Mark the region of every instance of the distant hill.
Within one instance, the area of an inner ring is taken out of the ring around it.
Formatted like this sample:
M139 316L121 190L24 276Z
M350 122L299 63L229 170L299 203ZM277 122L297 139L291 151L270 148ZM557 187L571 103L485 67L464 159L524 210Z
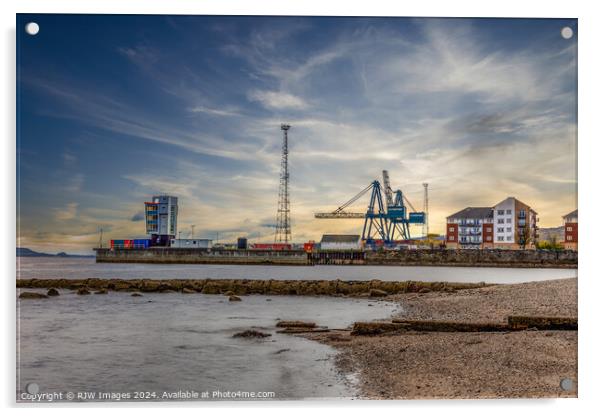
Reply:
M61 252L55 255L56 254L43 253L34 251L28 248L20 247L16 247L16 253L17 257L51 257L74 258L78 258L95 257L92 255L80 255L68 254L64 252Z

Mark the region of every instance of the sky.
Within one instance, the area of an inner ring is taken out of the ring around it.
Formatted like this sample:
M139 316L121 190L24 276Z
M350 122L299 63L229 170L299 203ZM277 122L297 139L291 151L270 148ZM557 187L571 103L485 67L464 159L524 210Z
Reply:
M314 213L334 210L388 170L393 189L402 189L417 210L423 210L423 183L429 183L429 231L443 234L446 217L468 206L492 206L511 195L533 207L540 215L540 228L561 225L561 216L577 208L577 21L573 19L480 19L86 15L17 15L17 148L18 246L49 252L92 253L102 227L104 239L144 238L143 204L155 193L179 196L178 230L187 238L194 223L194 237L232 241L242 235L257 243L274 241L282 139L280 123L289 123L289 158L292 231L293 241L319 240L324 233L361 233L362 220L315 220ZM41 26L35 37L21 29L32 20ZM367 196L348 210L365 212ZM574 30L571 39L560 35L564 26ZM415 227L412 236L421 236L422 227Z

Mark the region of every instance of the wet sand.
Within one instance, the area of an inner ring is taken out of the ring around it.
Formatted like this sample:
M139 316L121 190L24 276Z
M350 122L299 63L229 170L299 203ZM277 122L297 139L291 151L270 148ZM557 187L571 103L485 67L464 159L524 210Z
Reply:
M305 335L309 338L339 348L336 363L340 371L346 374L357 374L360 397L374 399L484 398L520 398L577 397L577 331L529 331L486 333L460 333L410 332L394 335L368 336L350 336L348 331ZM509 314L518 314L577 317L577 278L550 281L496 286L450 292L412 293L389 296L388 300L398 301L403 309L398 316L410 319L440 319L470 322L504 322ZM573 380L573 389L568 391L561 390L560 383L565 377Z

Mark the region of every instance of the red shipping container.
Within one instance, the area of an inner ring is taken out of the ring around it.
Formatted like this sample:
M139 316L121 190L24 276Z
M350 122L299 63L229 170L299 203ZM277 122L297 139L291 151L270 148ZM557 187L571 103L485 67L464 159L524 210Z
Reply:
M276 251L281 250L290 250L292 246L290 244L282 243L255 243L252 248L258 250L272 250Z
M304 243L304 250L305 252L309 252L313 251L315 242L306 242L308 243Z

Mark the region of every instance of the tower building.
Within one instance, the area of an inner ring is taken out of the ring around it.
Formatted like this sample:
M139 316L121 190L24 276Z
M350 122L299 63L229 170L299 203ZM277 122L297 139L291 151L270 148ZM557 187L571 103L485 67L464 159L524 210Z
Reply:
M145 202L145 213L146 233L150 235L152 241L152 245L164 246L169 245L169 243L177 234L178 197L163 195L153 196L151 202Z

